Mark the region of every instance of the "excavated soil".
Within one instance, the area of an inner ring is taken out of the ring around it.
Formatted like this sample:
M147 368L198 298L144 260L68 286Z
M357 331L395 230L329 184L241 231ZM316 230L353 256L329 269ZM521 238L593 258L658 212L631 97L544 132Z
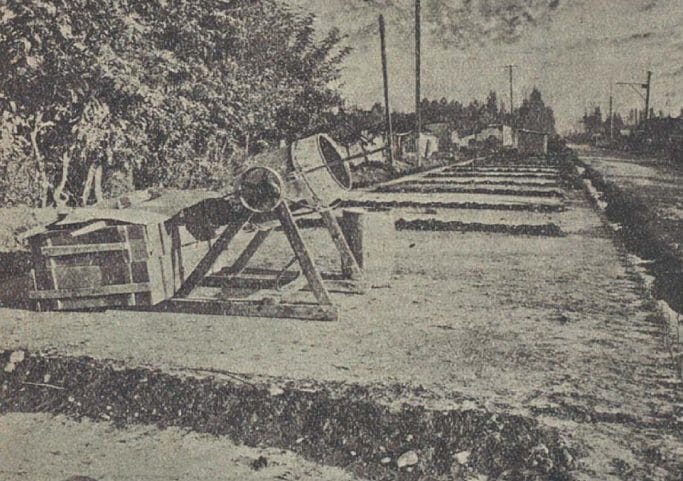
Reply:
M436 479L448 479L452 474L478 472L499 479L531 480L538 479L569 480L576 452L564 444L556 430L542 427L531 418L515 415L496 414L482 410L427 410L418 406L405 406L395 411L372 400L366 387L345 385L340 391L331 386L307 391L286 387L275 392L269 384L218 382L212 378L180 377L148 369L130 369L89 358L51 357L27 353L25 359L1 376L3 396L0 400L0 412L43 412L106 421L120 427L136 424L182 427L196 432L228 437L235 442L252 446L261 445L291 450L315 462L344 468L369 479L425 479L426 474ZM398 458L409 450L417 453L418 461L408 469L397 465ZM0 354L2 366L10 363L11 351ZM464 453L460 462L453 456Z

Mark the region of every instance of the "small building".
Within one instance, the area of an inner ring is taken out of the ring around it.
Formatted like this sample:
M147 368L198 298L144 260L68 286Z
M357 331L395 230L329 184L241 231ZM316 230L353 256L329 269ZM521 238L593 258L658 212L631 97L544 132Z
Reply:
M544 132L521 129L517 131L517 147L520 152L524 154L546 155L548 152L548 133Z
M477 141L481 142L485 142L493 140L497 142L504 147L514 147L514 139L513 130L510 126L502 124L491 124L477 134Z
M476 142L477 138L477 134L469 134L460 136L455 131L452 136L452 143L460 149L466 149L474 146Z
M416 136L414 132L394 134L394 149L398 154L398 158L402 160L416 160ZM429 159L435 154L439 152L439 140L437 136L430 133L424 132L420 134L420 145L421 157L424 159Z
M438 147L439 151L444 151L448 150L453 146L452 137L453 127L447 122L434 122L425 125L424 129L426 132L437 136L439 144Z

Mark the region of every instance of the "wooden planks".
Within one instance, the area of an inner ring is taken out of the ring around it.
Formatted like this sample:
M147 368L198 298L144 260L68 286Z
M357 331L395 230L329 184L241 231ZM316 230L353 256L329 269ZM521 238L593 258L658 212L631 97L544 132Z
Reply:
M66 246L48 246L42 247L41 251L44 256L53 257L105 252L118 251L124 251L128 250L128 244L121 242L119 243L93 244L65 245Z
M161 302L171 297L181 282L179 259L173 258L171 247L173 240L168 226L164 224L142 225L108 225L102 221L61 226L32 238L34 292L31 296L36 302L36 306L54 309L74 309L100 307L133 306L141 303L148 304Z
M67 298L90 297L100 296L114 294L125 294L149 291L150 287L149 283L132 283L130 284L118 284L89 288L67 289L43 290L30 292L28 296L32 299L56 299Z
M234 237L251 218L253 214L244 212L242 219L238 222L228 225L206 254L176 292L177 297L185 297L196 287L200 284L202 280L207 274L218 258L228 246Z

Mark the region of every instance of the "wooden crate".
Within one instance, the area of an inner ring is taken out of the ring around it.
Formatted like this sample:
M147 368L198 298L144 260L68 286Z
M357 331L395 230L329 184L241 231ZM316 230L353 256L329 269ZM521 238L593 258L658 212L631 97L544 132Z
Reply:
M54 225L48 230L29 239L33 260L33 290L30 295L39 310L66 310L109 307L154 305L172 297L184 279L179 228L172 220L158 224L123 224L115 222L98 220L80 224Z

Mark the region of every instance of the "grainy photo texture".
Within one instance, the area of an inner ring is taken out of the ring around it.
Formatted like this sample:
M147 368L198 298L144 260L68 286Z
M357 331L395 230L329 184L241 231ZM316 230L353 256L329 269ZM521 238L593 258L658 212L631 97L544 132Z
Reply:
M683 479L683 354L680 317L683 307L683 13L680 0L3 0L0 4L0 481L229 480L344 481L679 481Z

